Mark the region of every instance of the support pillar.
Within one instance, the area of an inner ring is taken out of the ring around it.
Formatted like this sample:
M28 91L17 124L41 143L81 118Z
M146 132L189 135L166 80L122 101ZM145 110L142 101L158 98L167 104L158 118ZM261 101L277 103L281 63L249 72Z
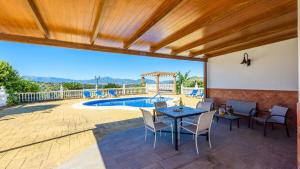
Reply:
M156 92L158 95L159 91L159 86L160 80L159 79L159 75L157 75L156 78Z
M173 94L177 95L175 94L177 94L176 91L176 76L177 75L173 76Z
M123 95L126 95L126 86L127 85L123 84Z
M145 86L145 77L141 77L141 86Z
M64 91L62 83L60 86L60 99L64 99Z
M204 62L204 67L203 65L204 71L203 70L204 74L203 83L204 93L204 98L207 98L208 97L207 84L207 62Z
M1 86L0 89L0 107L3 107L7 105L7 101L8 95L5 90L4 86Z

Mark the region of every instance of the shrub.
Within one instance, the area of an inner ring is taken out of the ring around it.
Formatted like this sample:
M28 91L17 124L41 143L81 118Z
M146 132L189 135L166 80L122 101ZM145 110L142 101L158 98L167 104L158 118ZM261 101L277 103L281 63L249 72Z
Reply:
M34 82L27 80L23 79L13 67L8 63L4 61L0 61L0 86L4 86L5 87L8 94L9 94L8 101L8 105L12 105L17 103L18 99L16 93L23 92L36 92L40 91L40 88L38 84Z
M63 83L63 86L64 90L76 90L83 89L83 85L81 83L73 82L65 82L67 83Z
M104 84L103 88L120 88L123 86L113 83L109 83L105 85Z

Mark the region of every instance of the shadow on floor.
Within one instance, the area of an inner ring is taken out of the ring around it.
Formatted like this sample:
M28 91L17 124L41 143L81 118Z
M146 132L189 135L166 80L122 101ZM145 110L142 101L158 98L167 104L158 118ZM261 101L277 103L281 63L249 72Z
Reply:
M143 119L141 118L133 118L135 119L130 119L126 120L111 122L109 123L97 124L95 129L93 131L94 134L96 139L97 139L97 142L101 140L103 138L108 134L116 132L121 131L127 130L131 128L135 128L143 126Z
M44 111L41 113L51 113L52 109L53 108L59 106L59 104L50 104L46 105L20 105L8 108L1 110L0 111L0 118L8 115L12 115L28 113L33 113L39 111Z
M291 169L296 168L296 148L296 138L294 132L291 138L287 138L283 128L277 128L273 131L269 131L267 137L263 137L262 130L262 126L257 125L255 129L248 128L246 122L242 121L240 129L233 125L233 129L230 133L227 121L214 122L212 129L212 144L213 148L210 150L205 137L201 137L198 141L200 155L196 155L194 141L190 135L182 135L179 151L174 151L174 145L171 144L171 138L170 134L165 135L158 137L156 149L153 149L153 136L149 134L146 143L144 140L144 127L139 127L109 134L103 137L103 133L107 134L105 129L119 125L122 121L118 122L98 125L94 132L100 154L102 157L107 169L122 169L126 168L135 169L181 169L216 168L221 169L225 168L248 169L256 168ZM132 121L124 121L123 124L134 123L136 119ZM142 125L142 119L138 119L139 123L137 126Z
M74 157L70 159L57 167L56 169L68 169L72 168L83 169L89 168L87 169L94 169L105 168L105 166L99 145L102 139L105 139L106 135L109 135L109 133L116 133L128 130L128 129L133 128L139 127L143 125L143 120L140 118L134 118L136 119L131 119L101 124L96 125L96 126L97 127L92 130L94 135L97 142L96 144L93 144L82 151L78 154L73 156ZM118 143L122 145L122 141Z
M87 130L83 130L71 133L64 135L59 136L47 139L35 142L28 144L15 147L7 149L1 150L0 148L0 153L3 153L18 149L34 145L42 143L49 141L58 139L73 135L74 135L85 132L93 130L94 129L85 129Z

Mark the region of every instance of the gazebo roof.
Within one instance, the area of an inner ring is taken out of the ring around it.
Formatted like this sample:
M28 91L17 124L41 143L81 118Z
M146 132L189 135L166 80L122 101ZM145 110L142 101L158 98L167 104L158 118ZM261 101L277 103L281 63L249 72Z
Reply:
M205 61L210 57L245 49L292 38L297 37L297 0L220 0L216 1L198 0L85 0L68 1L62 0L2 0L0 4L0 40L47 45L80 49L138 55L166 58Z
M176 76L176 73L174 72L148 72L150 73L145 73L141 74L142 77L149 76Z

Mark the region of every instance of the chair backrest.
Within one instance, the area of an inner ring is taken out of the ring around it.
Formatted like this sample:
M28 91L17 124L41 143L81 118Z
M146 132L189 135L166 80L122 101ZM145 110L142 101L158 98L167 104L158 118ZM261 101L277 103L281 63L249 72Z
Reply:
M167 107L167 103L164 101L160 101L158 102L154 102L155 109L156 113L156 116L159 116L164 115L156 111L157 109L162 108L166 108Z
M143 118L145 126L147 126L153 129L155 129L155 128L152 115L150 111L140 108L141 111L143 115Z
M280 116L272 116L271 118L281 123L284 123L285 122L285 118L288 110L288 108L276 105L274 105L271 109L271 115L282 115ZM280 117L283 116L285 117Z
M83 90L83 96L86 98L90 98L91 96L91 95L90 91L85 90L84 92Z
M215 102L214 98L204 98L203 101L206 102L210 102L214 103Z
M197 127L197 133L204 130L208 129L208 131L211 127L211 126L215 112L216 111L208 111L210 112L203 113L200 115L198 120Z
M103 95L102 91L98 90L96 91L96 95L101 96Z
M116 90L110 90L108 91L109 93L110 94L114 96L118 95L116 94Z
M201 109L208 111L214 110L213 109L213 102L208 102L204 101L204 102L199 101L196 106L196 108Z
M198 91L198 89L193 89L191 93L191 95L196 95Z

